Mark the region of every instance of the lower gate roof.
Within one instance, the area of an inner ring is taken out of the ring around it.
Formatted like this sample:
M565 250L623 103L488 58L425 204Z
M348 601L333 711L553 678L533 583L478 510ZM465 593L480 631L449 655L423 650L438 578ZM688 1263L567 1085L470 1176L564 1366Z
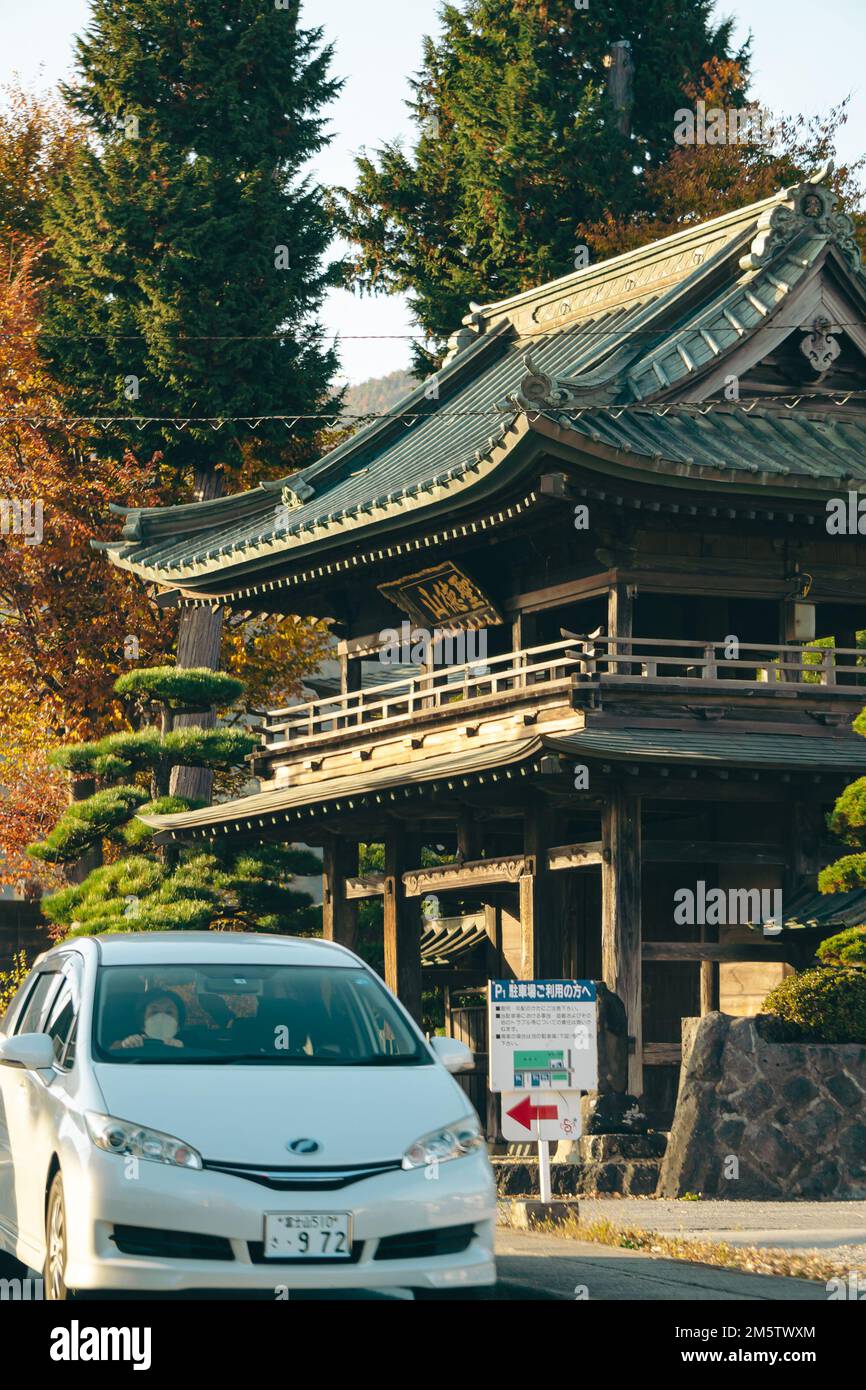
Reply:
M144 815L139 818L158 832L158 839L206 840L218 834L254 835L290 823L297 827L328 814L354 812L376 804L398 812L400 801L426 792L456 791L471 785L508 781L545 771L544 758L556 754L597 761L765 768L797 772L824 770L841 774L866 773L866 740L856 735L741 733L718 727L706 732L640 728L628 729L598 728L563 735L529 738L437 755L413 763L336 776L301 785L266 789L253 795L196 810L162 816Z

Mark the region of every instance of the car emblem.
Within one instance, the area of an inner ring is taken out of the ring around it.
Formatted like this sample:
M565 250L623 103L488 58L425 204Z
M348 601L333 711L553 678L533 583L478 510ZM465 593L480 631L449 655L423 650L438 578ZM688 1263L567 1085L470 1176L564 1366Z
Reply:
M287 1143L286 1148L295 1154L310 1154L318 1152L321 1146L318 1141L310 1138L298 1138Z

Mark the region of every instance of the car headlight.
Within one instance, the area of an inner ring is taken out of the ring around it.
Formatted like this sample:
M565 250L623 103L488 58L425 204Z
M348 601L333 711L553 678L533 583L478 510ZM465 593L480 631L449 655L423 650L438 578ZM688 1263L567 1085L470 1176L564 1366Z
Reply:
M477 1115L471 1114L454 1123L431 1132L416 1140L405 1152L402 1159L402 1169L412 1169L455 1159L484 1146L485 1141Z
M87 1111L86 1122L92 1142L98 1147L109 1153L199 1170L203 1167L202 1158L196 1150L181 1140L170 1135L107 1115Z

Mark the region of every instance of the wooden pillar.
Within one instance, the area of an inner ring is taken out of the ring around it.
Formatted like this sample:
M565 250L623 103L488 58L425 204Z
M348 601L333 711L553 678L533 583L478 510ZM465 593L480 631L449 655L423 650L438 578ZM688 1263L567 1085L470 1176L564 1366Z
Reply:
M358 872L358 846L356 842L346 839L334 837L325 844L323 854L323 939L336 942L351 949L355 948L357 928L357 903L346 898L345 887L347 878L355 876Z
M614 785L605 798L602 814L602 974L607 986L620 997L626 1008L629 1042L628 1084L631 1093L639 1097L643 1088L642 1037L641 920L641 799Z
M363 675L362 660L359 656L352 658L344 650L339 656L340 674L340 688L342 696L348 696L362 690ZM353 727L358 721L346 716L340 722L341 727Z
M347 694L354 693L362 688L362 659L358 657L350 657L347 653L342 652L339 659L340 670L341 694Z
M538 644L537 635L537 614L518 612L512 618L512 652L524 651ZM526 677L519 673L515 683L518 688L526 685ZM521 663L521 668L527 663Z
M700 962L700 1013L702 1017L711 1012L718 1011L720 1006L720 987L719 962L704 960ZM713 943L718 942L719 936L718 926L704 924L701 929L701 940Z
M483 909L485 929L490 945L489 952L492 968L491 972L497 977L501 977L504 968L502 946L502 910L499 904L485 904Z
M821 854L822 842L827 833L823 808L816 795L816 800L797 799L790 803L785 831L785 867L783 890L786 897L792 896L803 884L803 880L811 880L812 890L817 891L816 877L821 865Z
M416 899L406 899L402 876L408 867L404 837L395 831L385 841L384 890L384 954L386 983L417 1021L421 1021L421 949L420 908Z
M524 812L524 854L534 860L534 871L523 876L519 883L519 902L521 933L521 978L560 978L564 967L565 923L561 876L548 870L547 851L556 842L554 818L548 809L539 805L529 805Z
M859 669L856 665L857 656L844 656L836 661L836 677L837 683L846 684L859 684ZM856 645L857 625L843 626L836 624L837 631L834 640L835 647L853 649Z
M628 590L632 587L620 582L614 582L608 592L608 604L607 633L610 638L629 639L633 634L634 612L634 598ZM631 675L634 668L629 663L619 662L608 667L612 674ZM616 648L617 654L622 655L631 651L625 642L620 641Z
M481 826L478 822L473 808L462 806L458 810L457 829L457 840L458 858L462 861L473 861L482 857L483 839Z

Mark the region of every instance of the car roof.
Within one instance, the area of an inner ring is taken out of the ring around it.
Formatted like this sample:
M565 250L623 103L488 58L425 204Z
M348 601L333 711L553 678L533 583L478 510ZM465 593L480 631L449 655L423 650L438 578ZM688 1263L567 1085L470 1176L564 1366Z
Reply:
M325 965L331 967L351 967L362 964L353 953L341 945L320 939L268 935L242 932L169 931L165 932L110 933L87 937L68 939L41 959L47 959L58 950L94 943L103 965L224 963L311 965Z

